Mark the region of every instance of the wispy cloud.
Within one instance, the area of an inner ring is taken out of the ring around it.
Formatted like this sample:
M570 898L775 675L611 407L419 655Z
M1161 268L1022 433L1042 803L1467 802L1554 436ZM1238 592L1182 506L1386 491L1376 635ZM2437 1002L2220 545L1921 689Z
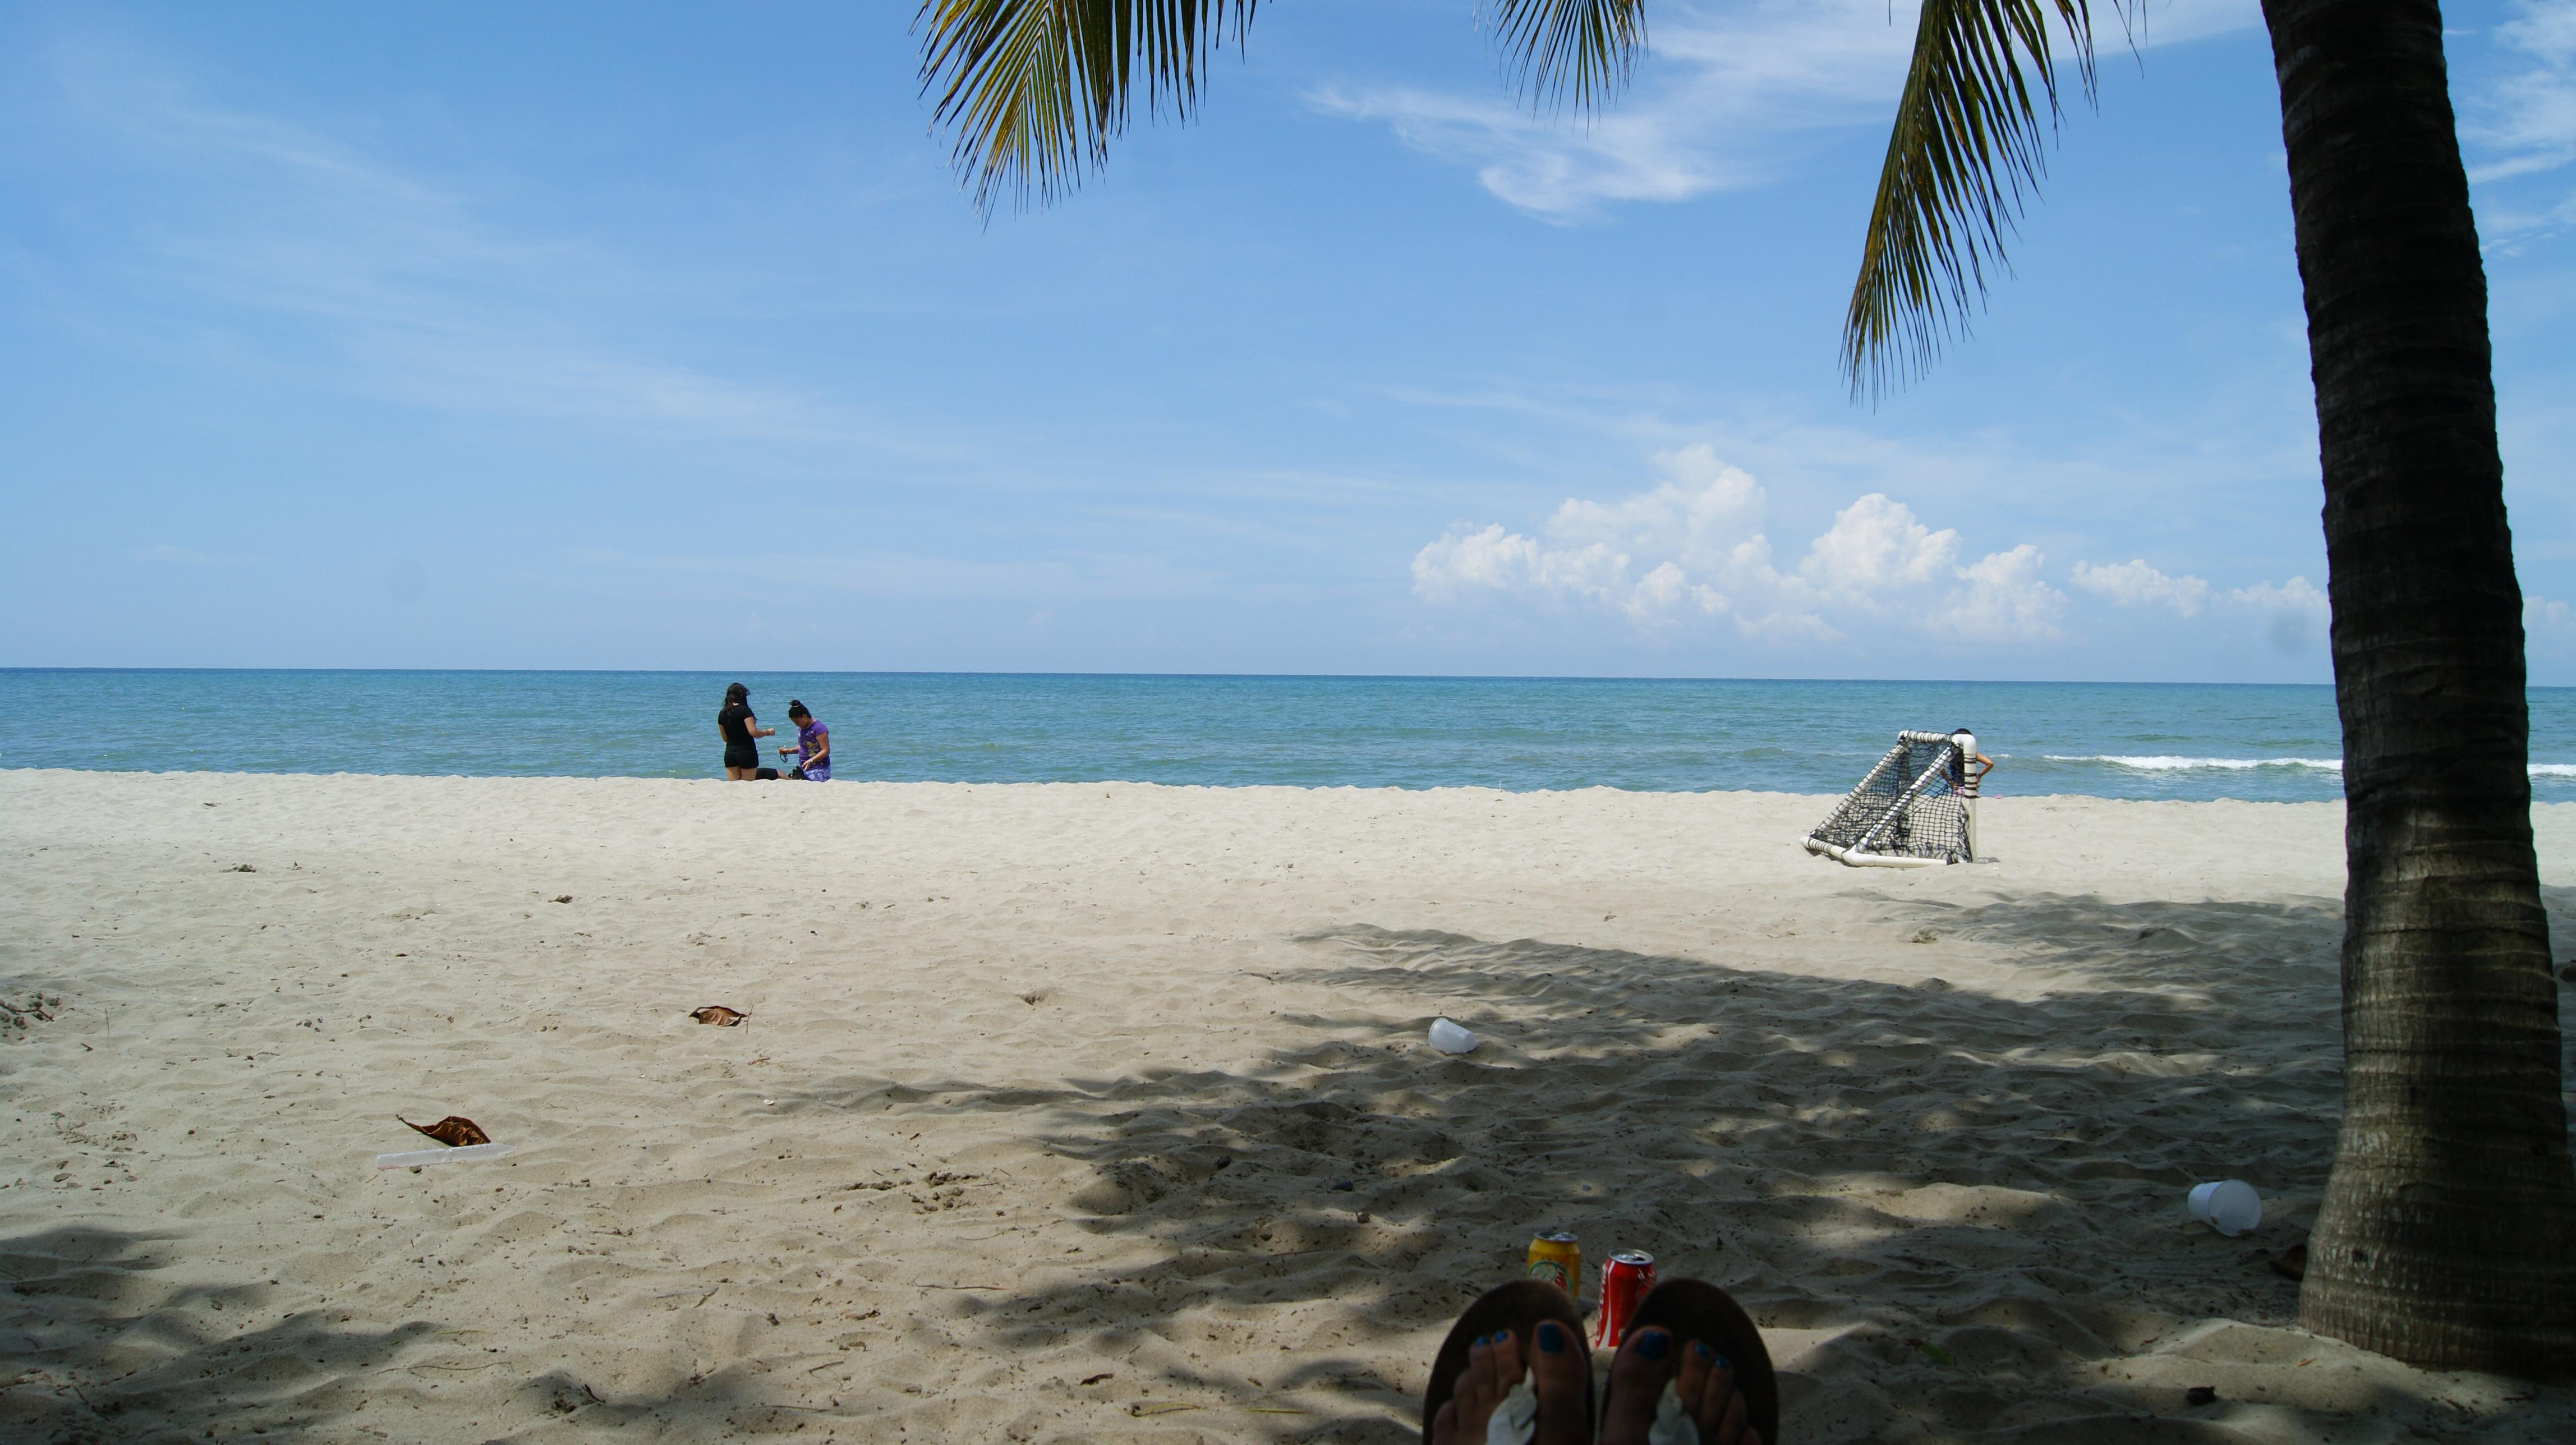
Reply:
M2512 72L2471 93L2466 108L2464 136L2483 156L2473 175L2480 182L2557 168L2576 160L2576 7L2563 0L2516 0L2512 19L2494 28L2492 35L2518 62Z
M2263 581L2217 594L2209 580L2190 574L2169 575L2138 558L2125 563L2106 565L2078 562L2071 573L2074 584L2124 608L2166 608L2185 618L2197 617L2214 602L2250 616L2272 648L2286 654L2304 653L2316 644L2329 620L2330 606L2326 596L2303 576L2293 576L2283 583Z
M319 128L210 99L185 78L127 50L66 42L48 54L49 70L70 106L129 163L162 178L153 217L121 259L143 289L262 317L328 349L334 383L429 407L588 420L731 438L913 447L909 434L805 392L722 374L625 340L594 314L616 312L618 296L667 293L674 282L590 241L503 218L507 207L469 184L424 174Z
M2262 620L2266 638L2275 650L2289 655L2309 651L2321 641L2331 615L2327 596L2302 576L2294 576L2282 584L2263 582L2228 592L2229 600L2256 613Z
M1412 149L1471 168L1486 190L1522 211L1558 221L1579 219L1619 202L1669 202L1765 184L1783 174L1815 138L1856 126L1888 123L1912 43L1911 7L1890 8L1881 0L1757 0L1710 10L1679 6L1658 10L1649 53L1635 90L1589 123L1537 116L1503 98L1400 87L1329 86L1310 92L1309 103L1325 113L1384 124ZM2168 44L2260 23L2255 0L2171 0L2136 7L2138 45ZM2117 32L2096 38L2109 48L2125 43Z
M807 588L854 595L907 600L1063 600L1073 598L1158 598L1205 594L1221 584L1216 574L1174 565L1165 558L1131 553L1067 552L1043 558L983 560L878 550L844 554L804 551L639 555L612 549L584 547L569 553L570 566L547 580L578 590L602 590L641 580L664 590L676 579L691 579L714 591L733 593L746 586Z
M2526 593L2523 617L2527 651L2563 655L2576 643L2576 610L2566 602L2547 598L2536 593Z

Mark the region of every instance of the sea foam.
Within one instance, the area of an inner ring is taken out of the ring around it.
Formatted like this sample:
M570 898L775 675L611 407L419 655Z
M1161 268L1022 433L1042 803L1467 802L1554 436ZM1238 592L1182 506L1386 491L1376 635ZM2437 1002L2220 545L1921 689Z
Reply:
M2043 755L2043 761L2063 763L2096 763L2150 772L2197 770L2244 770L2262 768L2301 768L2341 772L2341 759L2287 758L2228 758L2161 755ZM2576 777L2576 763L2530 763L2528 773L2537 777Z

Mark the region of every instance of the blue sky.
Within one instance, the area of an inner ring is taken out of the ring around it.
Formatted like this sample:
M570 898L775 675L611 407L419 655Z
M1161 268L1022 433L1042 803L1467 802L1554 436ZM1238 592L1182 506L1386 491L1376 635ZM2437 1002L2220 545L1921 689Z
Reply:
M2326 680L2313 423L2269 53L2252 0L2146 0L2134 50L2109 26L2098 111L2074 105L1991 307L1931 375L1872 409L1846 396L1834 348L1911 22L1877 0L1652 5L1653 49L1621 103L1592 125L1517 110L1467 0L1276 0L1217 69L1200 122L1136 127L1082 191L1051 210L981 220L959 188L915 82L909 6L125 6L21 0L0 13L0 665L501 666ZM2576 681L2576 2L2453 4L2452 69L2490 269L2504 445L2537 682Z

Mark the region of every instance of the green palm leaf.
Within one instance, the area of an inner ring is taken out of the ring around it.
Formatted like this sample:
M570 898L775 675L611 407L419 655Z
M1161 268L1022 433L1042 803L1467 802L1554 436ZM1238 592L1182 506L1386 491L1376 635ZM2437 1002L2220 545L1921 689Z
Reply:
M1570 91L1577 109L1589 109L1607 102L1631 72L1635 56L1645 45L1643 0L1493 0L1492 22L1497 44L1507 55L1506 65L1534 105L1559 101Z
M2005 265L2003 242L2043 170L2042 98L2051 130L2060 113L2057 72L2048 47L2051 11L2072 44L2087 99L2095 86L2088 0L1924 0L1912 58L1867 229L1862 263L1847 313L1841 360L1854 390L1878 394L1929 367L1947 334L1964 328L1972 294L1983 299L1988 265Z
M988 210L1004 189L1021 202L1051 200L1104 160L1107 143L1127 122L1130 90L1141 68L1148 112L1157 112L1167 100L1182 119L1196 107L1208 64L1230 29L1239 41L1258 0L924 0L914 27L925 32L920 73L925 93L939 92L934 123L953 124L957 133L952 159L973 184L978 205Z
M955 128L953 162L974 187L977 204L988 212L1005 191L1021 203L1051 201L1104 161L1108 142L1127 124L1131 91L1141 75L1149 114L1169 103L1177 119L1186 119L1199 103L1209 63L1229 34L1240 43L1259 0L923 0L914 27L924 35L920 76L925 92L939 95L933 122ZM1533 102L1572 95L1579 108L1603 103L1624 79L1644 39L1642 0L1493 0L1492 15L1497 41Z

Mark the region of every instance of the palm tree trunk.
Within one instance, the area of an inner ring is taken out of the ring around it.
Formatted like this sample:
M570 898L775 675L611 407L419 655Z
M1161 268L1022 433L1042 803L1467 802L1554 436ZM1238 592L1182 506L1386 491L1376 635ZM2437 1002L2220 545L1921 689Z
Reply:
M2437 0L2263 0L2276 61L2320 432L2337 697L2344 737L2348 883L2343 967L2346 1091L2335 1159L2311 1240L2301 1317L2308 1327L2417 1364L2554 1377L2576 1372L2576 1186L2562 1096L2559 1021L2531 835L2521 602L2502 497L2483 271L2450 106Z

